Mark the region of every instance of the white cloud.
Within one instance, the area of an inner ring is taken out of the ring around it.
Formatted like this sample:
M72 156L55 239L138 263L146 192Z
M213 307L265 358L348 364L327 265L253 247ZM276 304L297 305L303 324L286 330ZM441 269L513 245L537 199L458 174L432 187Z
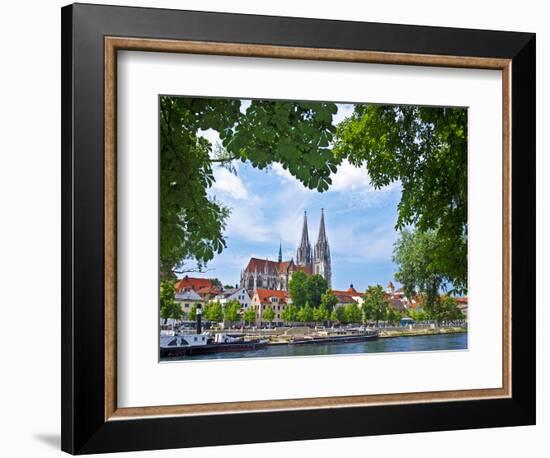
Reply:
M235 200L243 200L249 197L248 191L240 177L232 173L228 170L222 167L217 167L213 169L215 181L212 186L213 190L225 193Z
M274 240L271 227L267 224L262 210L258 204L259 199L257 200L253 198L248 201L246 207L239 205L231 208L231 214L227 224L226 233L230 244L231 238L237 238L243 240L254 242L265 242Z
M354 191L360 189L366 189L368 190L373 189L371 185L369 176L365 167L357 167L349 163L347 159L339 165L336 173L331 174L332 184L329 188L329 192L343 192Z
M331 252L336 259L340 262L368 261L387 260L391 259L393 251L393 245L396 240L398 235L393 226L393 222L384 221L378 224L371 229L366 231L364 228L355 224L349 224L342 225L336 224L326 230L331 246Z

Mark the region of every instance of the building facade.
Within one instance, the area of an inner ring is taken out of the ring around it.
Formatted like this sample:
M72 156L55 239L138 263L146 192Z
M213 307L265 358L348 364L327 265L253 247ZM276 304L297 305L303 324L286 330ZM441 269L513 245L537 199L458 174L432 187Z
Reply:
M268 322L263 318L263 314L266 308L269 307L274 311L274 318L270 324L275 325L282 325L284 322L283 317L283 313L287 305L291 303L291 300L286 291L259 288L254 291L251 303L251 307L256 313L256 325L260 325Z
M242 288L237 288L225 289L219 294L214 297L210 302L218 302L224 307L229 302L234 300L238 301L243 309L247 309L251 303L251 299L248 292L246 288L240 287Z

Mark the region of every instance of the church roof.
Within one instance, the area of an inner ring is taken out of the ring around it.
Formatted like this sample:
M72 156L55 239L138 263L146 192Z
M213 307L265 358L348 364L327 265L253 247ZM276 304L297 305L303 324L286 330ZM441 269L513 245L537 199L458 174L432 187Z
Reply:
M281 273L286 273L288 270L290 266L294 264L292 260L290 261L286 261L278 263L278 271Z
M277 262L269 260L256 258L250 258L250 259L245 269L245 272L253 273L256 269L260 273L264 272L265 267L267 262L267 268L269 272L273 273L275 271L281 273L286 273L291 266L295 266L292 260L289 261Z
M310 265L297 265L296 268L297 271L301 271L309 275L312 275L313 273L312 266Z

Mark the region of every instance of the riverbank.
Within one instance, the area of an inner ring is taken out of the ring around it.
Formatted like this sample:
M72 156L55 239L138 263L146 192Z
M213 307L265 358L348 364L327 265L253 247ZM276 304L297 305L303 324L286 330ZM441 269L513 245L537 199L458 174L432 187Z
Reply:
M411 329L407 328L399 329L393 329L387 330L383 329L379 330L379 338L411 337L416 336L438 335L445 334L449 334L466 333L468 328L462 327L445 327L443 328L427 328Z
M393 338L381 338L376 340L356 343L329 344L301 345L268 345L261 349L242 352L224 352L208 354L183 356L174 358L162 358L162 361L197 360L228 359L257 358L284 357L296 357L342 355L376 353L389 353L435 351L454 351L467 349L467 332L433 332L429 334L416 334L409 336L393 334ZM413 331L427 331L423 329Z

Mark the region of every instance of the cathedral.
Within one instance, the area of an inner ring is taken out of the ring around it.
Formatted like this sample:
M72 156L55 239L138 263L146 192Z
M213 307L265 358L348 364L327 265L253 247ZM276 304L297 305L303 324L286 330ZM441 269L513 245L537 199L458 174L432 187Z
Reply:
M304 211L304 216L301 239L296 252L296 260L282 261L282 246L279 247L278 261L264 260L256 258L251 258L246 267L241 273L241 279L240 286L252 291L258 288L287 291L289 282L293 272L302 271L310 275L317 274L323 276L331 288L331 263L330 250L325 227L324 213L322 209L318 238L313 250L309 240L307 213Z

